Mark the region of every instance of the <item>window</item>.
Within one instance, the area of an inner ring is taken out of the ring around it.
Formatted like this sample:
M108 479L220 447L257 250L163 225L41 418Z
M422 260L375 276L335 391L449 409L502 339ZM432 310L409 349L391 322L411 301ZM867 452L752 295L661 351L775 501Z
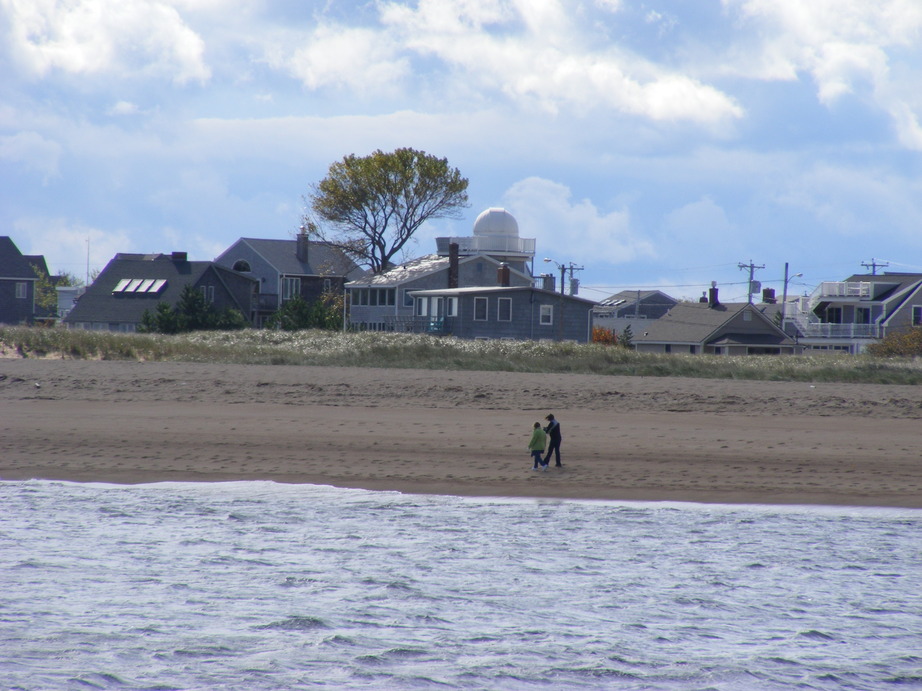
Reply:
M207 303L214 303L214 286L201 286L200 288L202 292L203 297Z
M747 310L743 312L743 320L747 322L751 322L752 320L752 312L751 312Z
M328 293L332 292L332 281L328 278L323 278L323 293Z
M15 285L15 297L18 299L26 299L28 294L28 284L25 282L17 282Z
M240 272L251 272L251 268L249 263L245 259L241 259L236 261L233 265L233 270Z
M912 308L912 325L917 326L922 325L922 306L913 305ZM869 319L868 322L860 322L863 323L869 323Z
M539 322L542 325L553 325L553 305L540 305L540 309Z
M446 312L445 316L450 317L458 317L458 297L447 297L446 300Z
M474 297L474 321L486 321L488 317L488 298L484 297Z
M512 298L498 298L498 306L497 321L512 321Z
M862 324L871 324L871 312L870 308L864 307L857 307L855 313L855 323ZM920 323L916 319L916 310L920 310L919 315L922 318L922 306L913 306L913 325L917 325Z
M838 324L842 323L842 307L831 307L826 309L826 322L829 323Z
M414 298L410 294L409 290L405 289L403 290L404 298L403 303L405 307L409 307L413 306L414 302Z
M301 281L299 277L282 277L282 294L281 296L283 301L289 300L300 295L301 285Z
M418 298L416 301L416 316L424 317L427 316L428 310L428 298Z

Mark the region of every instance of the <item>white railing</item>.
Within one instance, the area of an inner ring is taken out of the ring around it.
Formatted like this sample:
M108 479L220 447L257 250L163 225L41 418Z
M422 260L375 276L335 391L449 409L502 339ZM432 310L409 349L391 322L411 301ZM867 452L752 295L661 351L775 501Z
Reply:
M786 320L794 324L802 337L849 338L883 338L883 328L877 324L841 324L820 322L811 312L789 312L786 316Z
M821 283L815 294L818 297L867 298L871 296L871 282L827 282Z

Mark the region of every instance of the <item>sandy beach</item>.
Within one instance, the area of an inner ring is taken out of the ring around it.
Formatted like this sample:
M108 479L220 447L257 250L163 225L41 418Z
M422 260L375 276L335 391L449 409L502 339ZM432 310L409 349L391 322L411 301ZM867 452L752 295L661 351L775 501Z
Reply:
M45 479L120 483L255 480L461 495L742 503L922 507L922 387L628 377L322 367L265 366L0 358L0 480ZM562 423L564 468L534 473L526 448L531 426L552 411Z

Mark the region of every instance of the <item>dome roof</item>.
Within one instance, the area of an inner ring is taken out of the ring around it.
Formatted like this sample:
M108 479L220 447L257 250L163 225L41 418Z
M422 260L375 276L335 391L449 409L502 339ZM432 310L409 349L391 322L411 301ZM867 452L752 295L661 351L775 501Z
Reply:
M515 219L509 212L502 208L497 208L493 207L483 211L477 218L474 223L473 232L473 236L497 236L518 237L519 234L518 225Z

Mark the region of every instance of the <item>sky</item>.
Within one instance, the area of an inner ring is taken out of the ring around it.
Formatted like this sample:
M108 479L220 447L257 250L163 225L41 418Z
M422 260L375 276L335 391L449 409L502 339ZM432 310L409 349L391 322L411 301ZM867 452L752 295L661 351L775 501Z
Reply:
M797 295L856 273L922 270L922 0L436 0L351 2L298 0L0 0L0 235L10 235L25 254L44 254L52 271L84 276L121 252L188 252L190 259L211 260L240 237L292 238L311 188L345 155L411 147L445 159L468 179L470 204L460 219L432 220L419 231L405 259L433 252L438 235L468 236L480 211L502 206L517 218L521 237L537 238L536 275L572 265L583 297L597 300L620 290L657 288L676 298L696 299L716 280L722 301L746 300L750 263L756 280L782 294L787 263L789 292Z

